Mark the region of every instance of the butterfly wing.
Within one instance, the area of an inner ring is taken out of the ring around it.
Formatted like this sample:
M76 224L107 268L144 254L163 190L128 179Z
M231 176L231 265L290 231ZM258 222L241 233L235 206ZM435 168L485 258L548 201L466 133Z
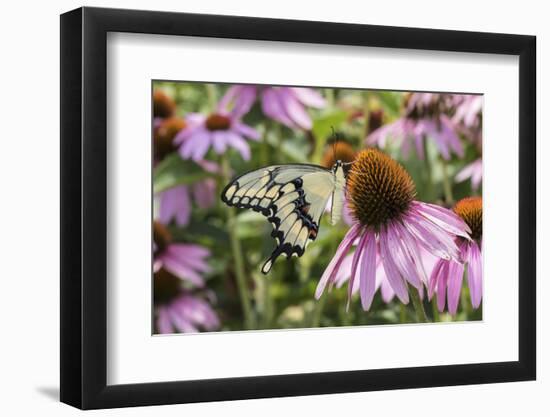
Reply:
M316 238L319 228L319 220L335 187L335 176L331 171L316 165L296 164L272 166L250 172L236 178L224 188L221 198L226 204L240 208L250 208L266 216L273 226L272 236L277 240L277 246L262 268L264 274L268 273L277 257L283 254L287 257L296 256L302 256L308 243Z

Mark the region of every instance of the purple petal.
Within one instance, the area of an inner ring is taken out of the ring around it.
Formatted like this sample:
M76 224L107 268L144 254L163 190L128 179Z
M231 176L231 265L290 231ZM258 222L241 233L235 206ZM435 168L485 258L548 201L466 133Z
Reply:
M361 230L361 226L356 222L348 231L338 247L334 256L325 270L317 286L314 298L319 299L321 296L327 283L332 283L336 273L343 261L347 252L352 245Z
M407 229L427 251L437 257L449 260L450 259L460 260L460 254L458 248L453 240L448 233L438 227L415 212L410 212L405 218L404 225Z
M225 136L228 144L239 152L244 160L249 161L251 153L250 152L250 148L246 141L242 137L235 133L231 131L226 131Z
M393 255L393 259L400 274L404 279L412 284L417 289L422 287L422 283L419 277L416 269L414 263L402 243L400 236L395 233L395 228L393 224L386 227L388 247Z
M372 303L376 288L376 271L377 267L376 262L376 239L374 233L365 232L364 234L366 242L364 244L364 251L361 264L360 273L360 292L361 302L363 310L368 311Z
M227 146L226 136L225 135L225 131L215 131L211 133L212 137L212 144L215 152L219 155L223 154L226 150Z
M178 277L183 280L186 280L195 285L200 287L204 286L204 282L201 276L191 268L181 262L181 260L168 253L164 253L161 255L162 259L164 268Z
M436 293L438 310L439 312L443 312L445 308L446 295L447 289L449 269L450 261L444 261L442 264L437 281Z
M480 305L482 297L482 263L481 252L477 243L478 242L472 242L468 244L469 248L468 271L468 284L470 291L472 306L477 309Z
M448 271L448 279L447 294L448 308L450 315L455 315L457 311L460 295L464 270L463 265L458 263L454 261L450 261Z
M170 334L174 331L170 320L169 314L166 307L158 307L157 312L157 329L160 334Z
M193 197L198 206L202 209L206 209L210 207L215 203L216 199L216 183L214 179L208 178L193 185L192 188Z
M363 253L364 248L368 233L364 232L359 240L357 247L353 255L352 261L351 270L350 280L348 286L348 297L347 308L350 302L353 290L354 284L357 274L357 268L361 257Z
M288 88L282 87L280 95L286 113L293 121L298 126L305 130L310 130L312 127L312 122L307 112L303 106L294 96Z
M430 301L432 299L437 287L440 276L444 266L448 261L441 259L439 259L436 263L432 271L429 279L428 290L428 297Z
M457 215L451 210L432 204L414 201L410 204L414 209L418 213L434 223L446 231L455 235L463 237L469 240L471 239L469 234L471 231L467 224Z
M203 160L213 139L211 133L202 137L202 140L196 140L194 148L191 152L191 158L196 162Z
M290 87L289 90L291 90L295 97L302 103L307 106L319 108L325 107L326 103L324 99L320 94L320 93L315 90L311 88Z
M187 225L189 221L191 213L191 204L188 187L184 185L182 185L167 190L161 193L159 207L159 220L164 224L168 224L174 216L178 225L183 226Z
M379 241L380 249L384 270L391 286L402 303L407 304L409 300L408 292L404 282L393 260L392 250L389 245L386 229L382 228L379 235Z
M234 121L233 125L233 129L237 132L244 136L254 140L259 140L261 136L259 132L255 129L239 121Z
M282 123L291 128L297 127L296 126L293 121L287 115L281 102L279 96L279 92L273 87L263 88L262 95L262 109L265 115L273 119Z

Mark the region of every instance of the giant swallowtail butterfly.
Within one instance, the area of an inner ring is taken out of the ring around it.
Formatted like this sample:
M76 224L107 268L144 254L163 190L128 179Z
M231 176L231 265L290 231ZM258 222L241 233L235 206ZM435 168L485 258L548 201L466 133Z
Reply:
M320 219L330 198L332 198L331 217L331 224L335 224L340 219L344 198L343 193L345 185L344 163L337 161L331 169L309 164L294 164L270 166L249 172L234 178L222 191L221 198L227 205L239 208L247 208L262 213L273 226L272 237L276 238L277 246L262 267L262 272L267 275L278 256L283 254L288 258L292 256L302 256L308 243L316 239L319 229Z

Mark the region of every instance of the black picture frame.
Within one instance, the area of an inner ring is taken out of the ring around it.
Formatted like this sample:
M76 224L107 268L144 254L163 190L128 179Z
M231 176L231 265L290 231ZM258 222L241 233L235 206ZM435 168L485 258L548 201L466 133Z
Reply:
M536 376L536 130L536 38L532 36L288 20L95 8L84 7L61 15L61 359L61 401L79 408L88 409L289 396L533 380ZM107 179L106 42L108 32L121 32L277 41L514 55L519 57L519 285L519 360L507 362L300 374L121 385L107 386L107 315L106 311L107 287Z

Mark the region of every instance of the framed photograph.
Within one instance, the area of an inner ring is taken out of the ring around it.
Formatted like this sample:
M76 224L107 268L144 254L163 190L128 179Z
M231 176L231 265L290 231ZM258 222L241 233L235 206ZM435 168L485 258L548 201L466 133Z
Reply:
M535 155L535 37L530 36L241 17L91 8L81 8L61 15L61 401L85 409L533 380L536 374L535 269L536 228Z

